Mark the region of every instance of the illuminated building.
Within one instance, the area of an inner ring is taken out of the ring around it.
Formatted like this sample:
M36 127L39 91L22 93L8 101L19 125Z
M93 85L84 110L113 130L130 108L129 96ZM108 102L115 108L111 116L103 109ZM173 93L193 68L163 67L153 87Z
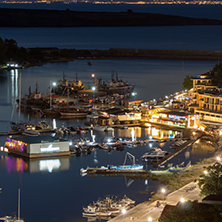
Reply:
M9 137L7 143L6 141L5 146L8 150L8 154L9 153L29 158L49 157L58 156L63 156L70 155L69 146L69 141L46 135L39 135L41 136L20 137L10 138Z
M212 83L212 79L208 77L208 74L202 74L197 78L193 78L193 85L192 96L193 102L188 108L190 112L200 115L200 119L207 121L222 122L222 88L221 86L213 85Z

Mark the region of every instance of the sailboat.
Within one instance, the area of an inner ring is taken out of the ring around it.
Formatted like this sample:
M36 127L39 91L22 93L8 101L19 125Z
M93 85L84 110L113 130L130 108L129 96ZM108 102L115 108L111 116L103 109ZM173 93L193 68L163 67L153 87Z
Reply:
M24 222L27 220L20 218L20 188L18 191L18 215L17 219L15 215L14 217L12 216L7 216L0 218L0 221L9 222Z

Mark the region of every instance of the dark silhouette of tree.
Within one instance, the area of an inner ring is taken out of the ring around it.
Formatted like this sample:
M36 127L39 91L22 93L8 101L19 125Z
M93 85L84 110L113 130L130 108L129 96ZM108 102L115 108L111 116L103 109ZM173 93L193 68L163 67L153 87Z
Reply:
M206 174L200 176L200 178L198 184L201 190L200 195L203 196L207 196L211 194L222 195L222 165L219 163L217 162L211 166L207 167L204 168L206 173Z
M0 63L3 63L6 57L6 54L7 48L4 42L0 36Z
M188 90L192 88L193 86L193 80L192 82L193 76L191 76L187 75L184 80L184 81L182 85L182 89L187 89Z
M222 63L218 63L220 64L216 64L211 71L211 75L213 80L213 84L218 85L222 85Z

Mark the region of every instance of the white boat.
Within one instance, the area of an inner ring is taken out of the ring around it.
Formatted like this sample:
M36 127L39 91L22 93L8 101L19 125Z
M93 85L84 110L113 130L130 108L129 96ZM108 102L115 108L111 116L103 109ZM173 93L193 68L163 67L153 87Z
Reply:
M106 126L101 126L97 125L93 127L93 130L103 132L106 130Z
M90 212L86 211L81 214L85 217L95 217L96 215L96 213L94 212Z
M106 126L105 130L103 131L115 131L113 130L115 129L110 126Z
M150 159L160 159L164 157L168 152L166 151L161 150L163 149L158 148L154 148L152 149L148 152L146 153L142 156L142 160L146 161Z

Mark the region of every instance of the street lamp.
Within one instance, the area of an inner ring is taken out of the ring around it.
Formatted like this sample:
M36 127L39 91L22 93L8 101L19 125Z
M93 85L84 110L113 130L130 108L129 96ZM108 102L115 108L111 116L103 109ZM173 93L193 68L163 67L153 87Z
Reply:
M163 198L165 201L165 194L166 190L163 188L162 187L161 192L163 194Z
M92 87L93 93L93 105L94 103L94 99L96 87L94 86Z
M56 86L56 82L52 82L50 79L50 109L52 106L52 94L51 96L52 87L55 87Z
M184 203L185 201L186 200L182 197L180 200L181 203Z

